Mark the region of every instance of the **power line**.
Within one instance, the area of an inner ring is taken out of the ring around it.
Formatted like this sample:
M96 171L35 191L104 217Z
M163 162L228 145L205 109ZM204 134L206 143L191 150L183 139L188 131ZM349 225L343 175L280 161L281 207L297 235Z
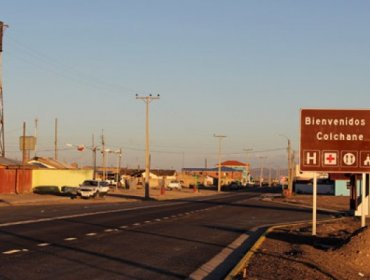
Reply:
M116 84L108 82L84 73L75 68L60 61L50 56L44 54L20 42L9 36L11 42L16 49L20 50L19 54L23 55L23 61L32 65L40 69L48 72L52 72L57 75L66 79L72 80L91 87L101 89L103 88L116 91L116 93L121 93L123 89L132 93L143 93L146 91L134 89L129 87Z

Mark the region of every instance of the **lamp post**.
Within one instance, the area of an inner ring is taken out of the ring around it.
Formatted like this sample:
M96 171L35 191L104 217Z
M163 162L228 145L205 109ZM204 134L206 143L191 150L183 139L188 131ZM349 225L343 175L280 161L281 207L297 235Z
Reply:
M222 135L218 135L214 134L213 136L219 140L218 155L218 192L222 191L221 190L221 143L222 139L226 138L228 136Z
M145 166L146 164L145 173L145 199L149 199L150 198L149 191L149 183L150 177L149 179L150 169L150 151L149 142L150 138L149 131L149 105L152 101L160 98L160 95L154 96L151 94L147 96L140 96L136 93L136 99L139 99L144 101L146 105L146 141Z
M113 153L117 155L117 159L116 174L116 191L118 187L118 184L120 176L119 177L120 167L122 154L122 150L121 148L117 150L112 151L114 150L106 149L107 153Z

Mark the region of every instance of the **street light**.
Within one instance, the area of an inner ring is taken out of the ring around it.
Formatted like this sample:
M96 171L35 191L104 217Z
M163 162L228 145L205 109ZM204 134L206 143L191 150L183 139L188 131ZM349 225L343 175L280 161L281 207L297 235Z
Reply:
M120 176L119 177L121 159L122 155L122 150L121 148L117 150L112 151L114 150L107 149L106 152L108 153L112 153L117 155L117 160L116 177L116 191L118 187L118 184Z
M140 96L136 93L136 99L138 99L143 100L146 104L146 151L145 160L146 164L145 177L145 199L149 199L150 198L149 191L149 184L150 164L149 135L149 105L153 100L161 98L160 97L159 93L157 96L152 96L152 93L147 96Z
M222 139L226 138L228 136L221 135L217 135L216 134L212 135L216 138L218 138L219 142L218 157L218 192L222 191L221 190L221 143Z
M97 179L96 178L96 151L100 149L97 146L93 145L90 147L91 146L86 146L83 144L78 145L67 143L66 146L70 147L77 148L77 151L82 152L87 148L88 149L92 151L93 155L93 180Z

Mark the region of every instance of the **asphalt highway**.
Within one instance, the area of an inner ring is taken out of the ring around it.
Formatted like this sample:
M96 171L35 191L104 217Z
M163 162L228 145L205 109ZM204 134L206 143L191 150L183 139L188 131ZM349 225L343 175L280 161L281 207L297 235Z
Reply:
M255 228L259 226L311 219L311 210L297 207L275 204L258 200L255 194L238 192L197 199L184 199L173 201L145 201L125 204L78 206L28 206L3 208L0 217L0 279L170 279L206 278L213 279L222 279L235 265L245 250L248 239L255 235ZM332 214L320 213L318 218L327 218Z

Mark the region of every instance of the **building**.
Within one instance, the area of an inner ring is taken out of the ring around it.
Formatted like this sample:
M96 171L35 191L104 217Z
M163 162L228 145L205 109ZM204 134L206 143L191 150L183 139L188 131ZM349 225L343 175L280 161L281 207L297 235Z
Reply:
M196 182L206 185L209 184L206 182L211 182L210 178L213 178L213 185L217 185L218 175L219 170L217 166L216 168L182 168L182 176L190 176L194 177ZM243 178L243 171L229 167L221 166L221 185L225 185L230 183L234 181L242 182Z
M250 164L248 163L244 163L234 160L229 160L221 163L221 166L230 168L241 171L242 173L242 179L239 181L244 185L250 182L251 181L250 168Z

